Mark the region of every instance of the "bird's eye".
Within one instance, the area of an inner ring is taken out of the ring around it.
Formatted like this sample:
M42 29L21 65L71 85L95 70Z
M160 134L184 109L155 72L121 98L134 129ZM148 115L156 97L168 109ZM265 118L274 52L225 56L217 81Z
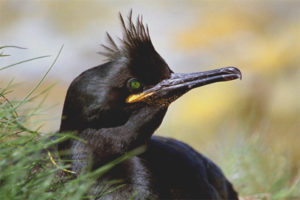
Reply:
M129 80L128 79L127 86L132 93L133 91L133 93L141 91L142 87L142 86L141 82L134 78L133 78Z

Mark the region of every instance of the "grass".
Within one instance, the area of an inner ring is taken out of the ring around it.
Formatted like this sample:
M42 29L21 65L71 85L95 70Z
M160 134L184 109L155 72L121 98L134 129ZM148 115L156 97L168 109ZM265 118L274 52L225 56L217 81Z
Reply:
M66 182L58 176L66 166L60 166L60 164L54 164L45 150L52 145L74 136L67 134L60 134L56 140L50 140L49 137L55 133L42 134L39 130L39 126L33 130L26 127L27 122L32 123L32 118L39 114L39 110L43 107L44 98L34 107L24 112L22 107L38 97L46 96L50 88L36 94L36 90L40 86L50 70L55 64L63 48L62 47L45 74L32 90L20 100L9 100L6 96L14 90L13 80L6 85L0 87L0 199L48 199L92 199L95 197L86 195L97 179L98 178L117 164L128 158L138 154L144 151L144 147L138 148L102 167L97 170L83 175L73 180L70 173L70 179ZM239 192L241 199L300 199L300 173L299 168L293 169L291 163L291 159L288 154L282 153L276 153L268 144L268 139L263 133L263 129L254 134L248 134L242 129L238 130L234 130L236 134L217 144L204 150L206 155L218 163ZM22 63L44 58L49 56L43 56L35 58L29 59L6 66L0 66L0 71L15 66L21 65ZM118 186L103 192L102 195L124 185L116 180L108 184L117 184ZM16 48L11 46L0 47L1 52L6 48ZM0 52L0 58L7 55ZM227 130L223 132L232 132Z
M79 176L75 180L73 174L65 172L66 176L63 178L59 178L66 166L60 166L59 162L55 162L56 157L52 153L48 154L46 149L57 143L61 142L74 136L70 134L59 134L56 140L48 139L55 133L50 133L44 134L39 131L39 127L34 130L27 128L25 124L33 117L38 114L39 110L42 106L44 99L35 107L30 109L27 113L22 111L22 107L36 98L47 94L49 88L35 95L36 90L40 86L50 70L55 64L63 48L62 46L60 51L42 78L23 99L11 101L5 96L13 91L13 82L11 81L5 86L0 88L0 182L0 199L12 199L16 200L33 199L45 200L54 199L94 199L96 196L87 196L88 192L99 177L108 171L117 164L127 159L144 151L146 147L140 147L96 170ZM102 196L113 190L123 186L121 182L117 180L106 184L109 186L113 184L115 186L108 189L103 188ZM36 58L30 59L6 66L0 68L1 70L27 62L38 59L44 58L49 56L42 56ZM0 59L4 56L9 56L0 52ZM9 47L0 47L0 50ZM18 114L20 109L23 114ZM54 160L50 161L54 156Z
M244 200L265 199L263 200L288 199L300 199L300 168L294 168L291 156L286 152L279 152L275 150L270 143L270 139L263 132L263 130L259 130L255 133L250 134L241 127L239 131L235 129L236 133L228 137L229 130L223 130L226 139L219 143L211 146L204 150L208 156L218 163L226 175L232 182L235 187Z

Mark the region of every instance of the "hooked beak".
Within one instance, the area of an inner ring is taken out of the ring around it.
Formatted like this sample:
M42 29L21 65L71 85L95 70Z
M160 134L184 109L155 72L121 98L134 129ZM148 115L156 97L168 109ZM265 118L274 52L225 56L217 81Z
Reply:
M169 79L163 80L153 87L146 90L140 93L130 95L126 100L127 103L144 102L151 104L158 104L166 106L172 102L185 93L194 88L213 83L217 82L234 80L235 79L242 79L242 75L240 70L235 67L226 67L222 68L203 72L190 73L186 74L180 73L172 73Z

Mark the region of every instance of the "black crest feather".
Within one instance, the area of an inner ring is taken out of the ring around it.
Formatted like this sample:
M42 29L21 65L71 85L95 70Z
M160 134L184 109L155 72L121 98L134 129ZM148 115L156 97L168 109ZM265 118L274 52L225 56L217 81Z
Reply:
M150 37L149 32L148 26L143 24L143 17L140 15L137 16L135 24L133 21L132 16L132 9L127 18L127 23L123 18L120 12L119 15L121 23L123 30L123 38L121 39L119 38L121 44L118 46L112 38L108 32L107 34L107 39L108 45L101 45L104 49L100 54L105 56L107 60L112 61L124 56L128 58L132 58L133 54L137 53L141 49L147 49L153 51L155 51Z

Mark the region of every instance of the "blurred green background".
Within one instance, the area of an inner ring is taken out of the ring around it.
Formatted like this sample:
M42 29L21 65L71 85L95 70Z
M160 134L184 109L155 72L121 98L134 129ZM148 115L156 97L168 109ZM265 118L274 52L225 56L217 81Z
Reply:
M172 104L161 127L157 130L156 134L177 138L191 145L216 161L230 178L245 195L271 191L264 188L272 183L282 173L292 174L287 182L299 186L300 132L300 1L170 1L148 1L52 0L0 0L0 45L15 45L28 48L26 50L14 49L6 49L5 53L12 56L1 58L1 67L21 60L44 55L56 55L61 45L66 45L57 63L40 90L56 82L45 102L45 108L37 118L43 125L43 132L56 131L59 126L61 112L67 88L71 81L84 70L102 63L104 58L96 53L101 50L100 44L105 42L105 32L109 31L114 38L122 36L118 12L126 16L132 7L134 16L143 13L144 20L149 26L153 43L156 49L175 72L193 72L228 66L235 66L242 70L243 80L214 84L193 90ZM53 56L0 72L1 86L13 78L19 84L9 98L13 99L24 96L38 81L53 60ZM241 167L257 170L248 176L243 176ZM249 182L254 182L252 192L246 189ZM238 165L242 160L246 160L246 166ZM247 181L241 183L241 177L245 177ZM286 163L289 168L282 168Z

